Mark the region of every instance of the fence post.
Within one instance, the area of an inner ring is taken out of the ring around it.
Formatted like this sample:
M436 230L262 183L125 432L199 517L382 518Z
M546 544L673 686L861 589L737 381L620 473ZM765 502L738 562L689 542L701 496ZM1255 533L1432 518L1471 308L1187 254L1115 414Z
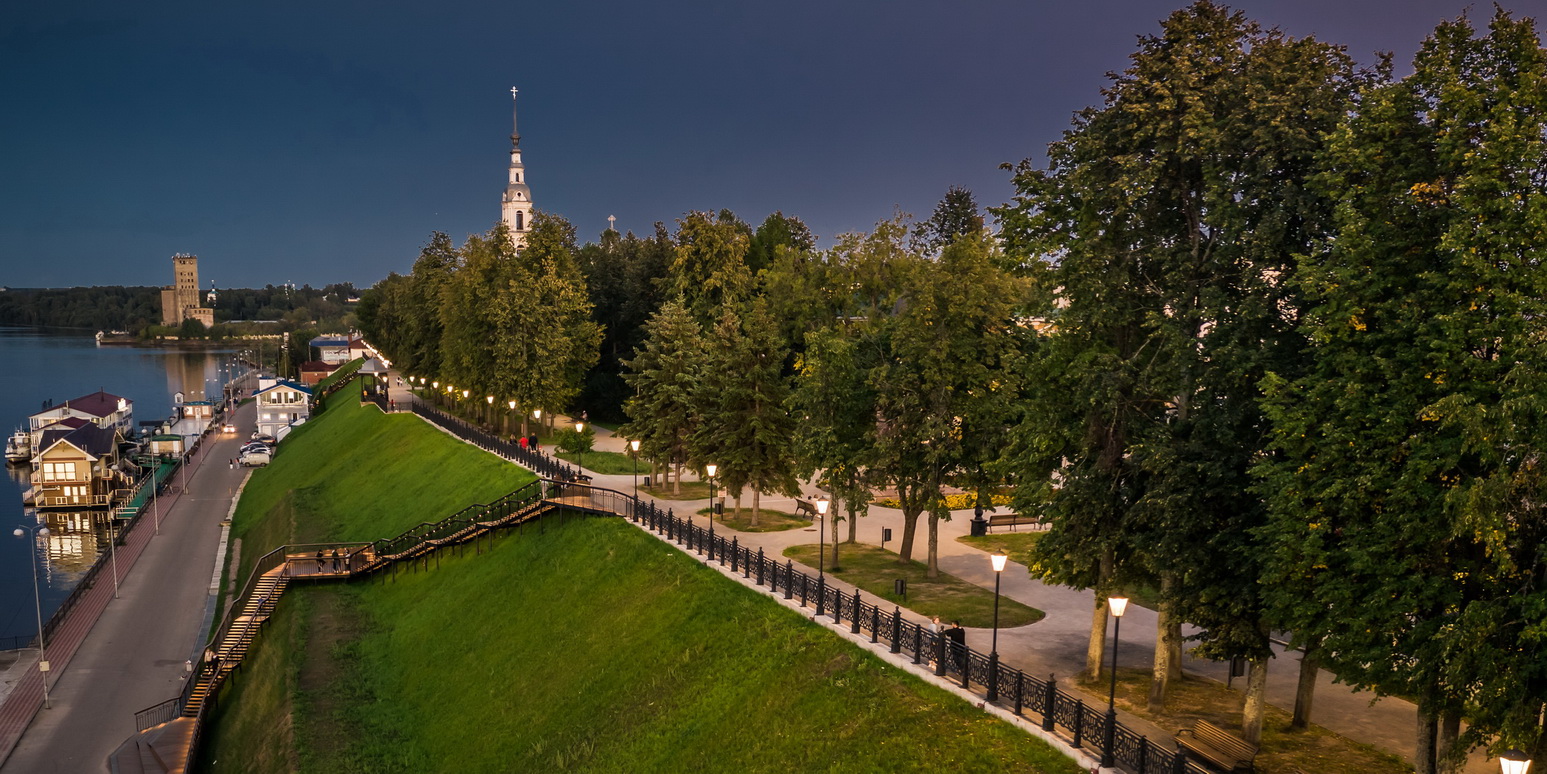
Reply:
M871 642L876 643L878 639L880 625L879 620L879 606L877 605L872 607L871 636Z
M997 651L993 651L989 657L989 671L986 694L986 701L989 703L995 703L999 700L998 683L998 674L999 668Z
M1055 705L1057 694L1055 677L1050 673L1045 688L1045 695L1043 709L1042 727L1045 731L1052 732L1055 726Z
M759 547L757 561L757 585L762 586L764 583L764 569L765 561L762 547Z
M1137 774L1147 774L1147 768L1148 752L1150 744L1146 736L1140 735L1138 750L1139 748L1138 770Z
M941 632L935 632L935 639L936 661L936 676L944 676L946 673L946 637Z
M825 614L825 598L826 596L825 577L819 577L817 588L817 600L815 616L821 616Z
M739 543L739 537L733 537L731 548L732 559L731 560L731 569L732 573L738 571L738 563L740 558Z
M750 549L743 547L739 550L744 554L741 558L741 566L744 580L745 579L750 577L750 570L751 554Z
M894 612L892 618L891 643L890 652L895 653L900 652L901 646L900 642L901 634L901 625L900 608L894 606Z
M1075 721L1073 731L1073 746L1077 749L1081 747L1083 734L1084 706L1083 700L1076 700Z
M1172 774L1187 774L1187 754L1183 747L1178 743L1175 756L1173 758Z
M858 634L861 632L861 596L857 587L854 592L853 601L854 605L852 619L851 633Z
M809 577L802 574L801 577L801 588L800 607L807 607L807 602L809 590Z
M788 600L792 598L792 585L791 580L793 573L792 560L787 560L785 568L785 599Z
M1019 715L1023 714L1023 704L1024 674L1017 669L1015 684L1014 714Z
M922 635L923 627L914 624L913 662L915 665L922 663L923 654L922 653Z

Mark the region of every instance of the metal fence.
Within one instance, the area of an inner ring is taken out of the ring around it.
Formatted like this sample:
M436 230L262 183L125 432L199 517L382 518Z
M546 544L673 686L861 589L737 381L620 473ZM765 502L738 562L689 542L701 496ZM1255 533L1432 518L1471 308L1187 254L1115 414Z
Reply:
M541 477L565 481L576 481L584 477L580 470L538 450L525 447L502 439L463 419L426 404L421 400L412 400L409 406L414 413L451 433L461 439L529 469Z
M1054 733L1078 749L1088 749L1099 756L1110 743L1115 764L1137 774L1210 774L1210 770L1188 758L1182 750L1164 748L1118 722L1109 729L1105 706L1090 704L1061 690L1055 677L1040 678L999 662L995 656L982 654L902 617L900 609L882 610L882 600L866 601L860 591L845 592L796 569L790 559L782 562L739 544L739 539L714 533L712 520L707 527L624 495L627 504L619 513L691 551L785 598L814 609L816 616L830 616L834 624L848 623L850 632L882 645L962 687L981 694L986 701L1039 724L1044 731Z

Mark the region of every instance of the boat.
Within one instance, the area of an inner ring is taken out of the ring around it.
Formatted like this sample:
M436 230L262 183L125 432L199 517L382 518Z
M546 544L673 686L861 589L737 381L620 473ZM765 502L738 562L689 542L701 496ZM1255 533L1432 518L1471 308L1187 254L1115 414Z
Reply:
M25 430L18 430L11 435L7 441L4 453L7 461L13 463L21 463L31 461L32 439L31 433Z

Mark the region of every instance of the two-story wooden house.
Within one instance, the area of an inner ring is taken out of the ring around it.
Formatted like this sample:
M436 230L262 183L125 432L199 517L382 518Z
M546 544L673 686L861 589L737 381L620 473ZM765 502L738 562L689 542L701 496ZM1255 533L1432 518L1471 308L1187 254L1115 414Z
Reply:
M117 469L120 434L117 429L87 424L78 428L56 427L42 431L40 445L34 457L31 477L33 506L41 509L108 507L116 490L127 487L129 479Z
M65 401L61 404L51 406L28 417L29 429L32 433L34 455L41 448L40 443L43 430L65 420L84 420L99 427L113 429L127 437L133 430L132 401L103 391L99 391L88 395Z

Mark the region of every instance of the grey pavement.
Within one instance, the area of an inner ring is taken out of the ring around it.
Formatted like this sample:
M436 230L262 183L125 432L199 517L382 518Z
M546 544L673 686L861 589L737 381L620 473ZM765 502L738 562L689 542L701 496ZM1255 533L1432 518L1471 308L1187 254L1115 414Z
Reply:
M247 471L227 466L254 427L254 406L249 403L236 411L237 434L207 436L185 479L174 478L172 486L182 488L175 506L161 509L159 530L121 582L120 597L110 603L51 688L52 709L40 710L0 770L0 774L35 774L107 771L107 757L136 731L133 713L179 695L186 661L196 655L205 640L206 609L215 602L210 595L210 579L216 564L222 522ZM156 530L153 520L138 529Z

